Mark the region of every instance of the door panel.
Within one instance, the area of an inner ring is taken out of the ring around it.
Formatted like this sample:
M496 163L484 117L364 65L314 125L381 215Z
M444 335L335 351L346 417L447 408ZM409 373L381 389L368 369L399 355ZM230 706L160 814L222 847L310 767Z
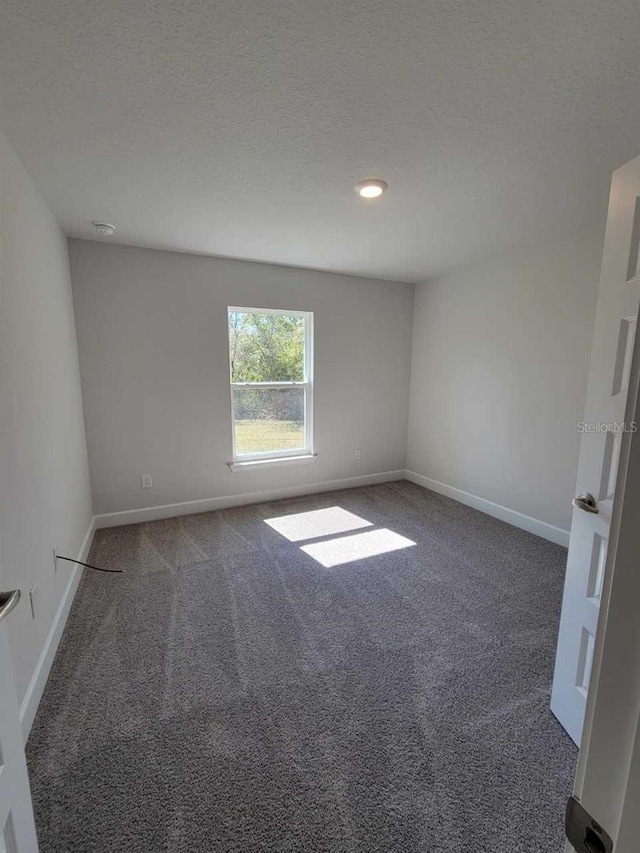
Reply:
M614 510L603 583L591 681L574 791L584 807L611 835L616 853L637 853L639 848L637 823L640 798L640 623L638 605L640 601L640 572L637 565L640 546L640 432L623 434ZM636 344L627 404L627 421L640 423L640 346Z
M577 744L581 742L607 558L614 498L620 459L625 433L632 426L624 421L630 383L635 381L633 362L640 297L640 278L638 271L640 256L640 162L640 157L620 169L613 176L603 258L576 488L576 494L589 493L597 499L598 514L574 507L551 703L551 709Z

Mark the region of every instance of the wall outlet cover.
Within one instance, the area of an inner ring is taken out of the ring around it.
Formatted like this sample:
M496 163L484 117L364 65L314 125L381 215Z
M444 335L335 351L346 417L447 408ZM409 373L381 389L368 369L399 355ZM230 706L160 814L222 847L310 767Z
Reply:
M140 474L141 489L148 489L152 488L152 476L149 474Z

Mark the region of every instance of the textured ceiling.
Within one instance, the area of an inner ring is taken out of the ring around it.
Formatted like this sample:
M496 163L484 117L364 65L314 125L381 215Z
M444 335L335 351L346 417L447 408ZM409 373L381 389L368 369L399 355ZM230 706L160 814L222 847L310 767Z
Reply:
M408 281L423 280L539 235L602 224L611 170L640 152L640 16L636 0L262 0L0 0L0 124L69 235L92 238L91 219L104 219L117 225L116 242L298 265ZM391 188L378 202L362 202L353 191L353 183L366 176L385 177Z

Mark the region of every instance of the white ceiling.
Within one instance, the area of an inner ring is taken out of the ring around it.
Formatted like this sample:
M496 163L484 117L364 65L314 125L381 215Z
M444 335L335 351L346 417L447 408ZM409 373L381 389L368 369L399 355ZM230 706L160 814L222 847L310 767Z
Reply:
M424 280L536 236L602 224L611 170L640 152L640 12L636 0L201 0L0 0L0 124L69 235L92 238L91 219L104 219L117 225L116 242L283 263L407 281ZM353 183L367 176L382 176L391 186L378 202L364 202L353 193Z

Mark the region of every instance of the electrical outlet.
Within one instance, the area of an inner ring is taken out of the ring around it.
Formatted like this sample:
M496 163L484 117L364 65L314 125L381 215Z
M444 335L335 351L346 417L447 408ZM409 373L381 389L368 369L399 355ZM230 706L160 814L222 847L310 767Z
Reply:
M360 449L355 449L354 452L354 458L357 462L362 460L362 450Z
M36 605L38 590L37 584L34 584L29 593L32 617L35 621L36 615Z
M52 550L53 554L54 572L57 572L58 568L58 546L54 546Z
M149 474L140 474L141 489L148 489L152 488L152 476Z

